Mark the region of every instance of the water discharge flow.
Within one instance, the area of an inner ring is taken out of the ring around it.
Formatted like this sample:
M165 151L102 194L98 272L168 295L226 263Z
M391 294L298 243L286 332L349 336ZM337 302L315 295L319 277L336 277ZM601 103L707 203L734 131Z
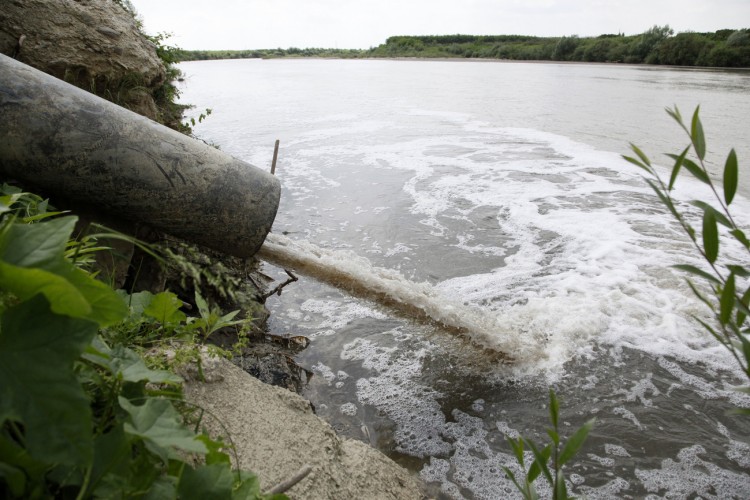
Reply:
M343 435L368 442L425 479L434 498L479 499L513 498L514 488L501 469L515 464L505 437L546 435L548 386L554 387L561 401L561 419L567 433L595 415L599 420L583 451L568 471L574 493L592 498L750 498L750 434L746 422L726 412L737 407L750 407L750 396L732 390L742 379L732 358L692 318L709 314L672 264L702 265L695 250L636 170L620 158L632 140L660 164L667 162L660 152L681 152L686 138L662 110L676 103L686 115L700 102L712 168L720 172L728 150L735 147L742 166L750 159L747 137L750 104L750 74L606 65L509 64L385 61L276 61L215 61L184 64L189 77L185 100L216 112L199 128L201 136L256 166L269 164L275 139L281 139L277 175L282 184L281 204L273 228L260 252L269 274L283 278L283 267L307 275L267 304L272 313L268 329L278 335L306 335L312 342L295 360L315 374L304 391L322 417ZM674 195L681 209L700 216L689 200L706 199L705 186L686 175L677 182ZM741 189L732 206L740 220L750 221L750 176L740 174ZM732 262L747 256L722 238L720 261ZM493 361L486 350L504 355Z
M545 352L535 343L528 342L508 331L504 331L497 316L447 298L428 283L416 283L407 279L397 271L373 266L369 260L349 251L324 249L306 241L294 241L282 235L270 233L257 256L282 268L290 268L358 297L372 301L398 313L408 319L430 323L450 332L463 335L474 344L487 350L503 361L521 362L526 359L536 359Z

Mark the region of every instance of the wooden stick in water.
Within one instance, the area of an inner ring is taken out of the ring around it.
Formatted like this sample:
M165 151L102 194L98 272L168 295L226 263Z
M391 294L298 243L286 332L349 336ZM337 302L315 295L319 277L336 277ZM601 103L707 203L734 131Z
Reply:
M275 176L276 162L277 164L278 155L280 140L277 139L275 142L273 157L271 169L271 174Z

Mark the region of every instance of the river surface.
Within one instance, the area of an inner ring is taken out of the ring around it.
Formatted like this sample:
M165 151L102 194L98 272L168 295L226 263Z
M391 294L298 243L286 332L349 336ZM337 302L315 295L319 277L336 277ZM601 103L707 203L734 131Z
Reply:
M478 327L463 335L398 314L372 300L358 298L307 277L268 300L273 334L308 336L312 343L296 360L314 373L306 391L318 413L344 435L370 443L421 477L437 498L498 499L516 495L501 467L517 470L505 438L521 434L542 442L547 425L548 388L555 388L561 403L561 427L566 435L594 415L598 421L581 453L566 470L574 492L593 498L750 498L750 420L727 413L734 407L750 407L750 399L731 389L742 380L732 358L690 318L707 315L672 264L697 263L695 253L636 170L620 158L632 141L664 165L664 152L681 152L687 138L662 109L677 104L687 118L700 103L712 169L719 171L731 146L740 158L741 194L733 205L738 220L750 221L750 77L750 73L632 66L443 61L241 60L184 63L183 101L214 112L194 129L199 137L261 168L269 168L275 139L282 141L276 173L282 184L282 200L270 241L300 254L324 255L331 270L356 269L363 283L402 289L409 280L443 310ZM676 196L683 200L706 196L699 184L686 177L678 181ZM489 346L514 360L508 364L474 346ZM736 248L723 244L723 255L747 260ZM283 270L266 263L264 272L281 281Z

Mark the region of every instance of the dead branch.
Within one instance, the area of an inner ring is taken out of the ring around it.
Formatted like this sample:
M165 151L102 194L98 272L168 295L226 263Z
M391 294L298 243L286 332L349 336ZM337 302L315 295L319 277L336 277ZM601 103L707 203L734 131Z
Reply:
M275 294L280 296L282 291L284 287L293 282L298 281L298 277L294 275L290 270L284 270L289 277L289 279L278 285L272 290L262 296L263 303L266 299Z

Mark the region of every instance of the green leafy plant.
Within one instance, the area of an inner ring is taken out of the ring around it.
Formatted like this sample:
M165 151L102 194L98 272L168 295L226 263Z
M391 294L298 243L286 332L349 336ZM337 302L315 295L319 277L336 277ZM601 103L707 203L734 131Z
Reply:
M108 332L135 315L147 316L162 324L184 323L173 296L167 294L148 297L119 294L73 263L68 251L77 217L53 217L46 212L46 204L35 196L4 188L0 200L0 377L0 489L6 498L170 498L283 499L284 495L263 495L256 477L248 472L231 470L227 446L189 427L175 403L185 404L180 395L181 379L173 373L149 367L136 351L119 342L113 344Z
M206 121L207 117L211 115L213 109L207 108L203 111L205 112L200 113L197 120L193 117L190 118L190 124L184 123L185 128L186 127L193 127L198 123L202 123L205 119Z
M527 438L521 437L517 439L507 438L516 459L522 470L526 472L522 478L516 478L515 474L507 467L503 467L505 474L509 477L525 500L534 500L540 498L533 483L542 474L551 487L553 500L564 500L569 498L562 468L577 454L595 423L595 419L591 419L578 429L574 433L568 440L563 443L559 428L559 405L555 392L550 389L549 394L549 414L552 427L546 430L551 442L542 448ZM527 471L524 453L524 449L530 449L534 457Z
M690 142L680 153L667 155L673 162L669 179L665 181L645 153L635 145L630 144L635 156L623 156L626 160L644 170L648 175L646 180L690 240L705 264L702 268L685 264L674 266L700 281L686 280L694 293L708 308L713 320L709 322L699 317L693 316L714 338L730 352L746 376L750 379L750 347L748 318L750 314L750 288L746 281L750 274L744 259L732 260L726 252L722 254L722 237L733 240L744 255L750 254L750 241L729 210L738 189L738 158L733 148L724 162L723 174L719 180L714 180L706 165L707 146L702 124L699 115L700 108L696 107L689 124L686 124L678 108L665 110L685 132ZM681 172L686 171L708 187L714 198L711 204L702 200L690 200L690 205L698 209L698 216L688 211L672 195L675 184ZM750 414L750 409L737 410L745 414ZM750 387L744 387L744 392L750 392ZM700 232L694 227L699 224Z

